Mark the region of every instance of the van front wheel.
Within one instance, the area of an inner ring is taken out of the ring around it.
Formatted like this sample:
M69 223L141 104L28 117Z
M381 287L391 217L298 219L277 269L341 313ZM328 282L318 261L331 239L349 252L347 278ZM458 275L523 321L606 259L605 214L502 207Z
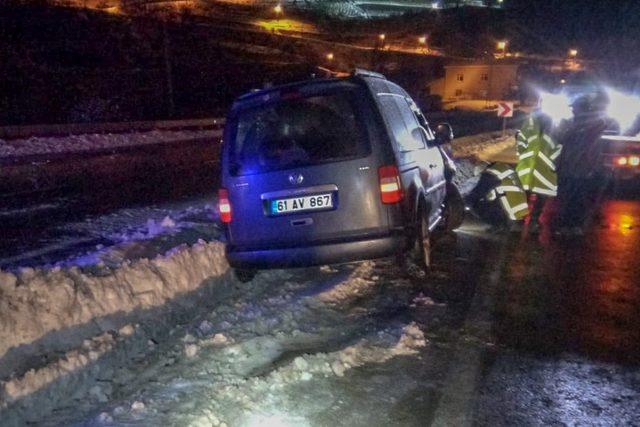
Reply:
M445 201L444 220L445 218L445 230L449 232L459 228L463 223L465 216L465 206L464 201L457 187L452 183L447 184L447 195Z
M431 240L428 222L426 214L420 214L420 220L418 226L418 234L416 239L414 252L416 260L419 266L426 271L431 267Z

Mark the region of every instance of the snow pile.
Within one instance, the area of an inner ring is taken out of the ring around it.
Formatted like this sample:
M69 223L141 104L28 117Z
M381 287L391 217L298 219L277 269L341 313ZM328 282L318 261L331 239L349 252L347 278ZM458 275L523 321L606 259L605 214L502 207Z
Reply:
M215 199L213 195L191 202L190 206L149 207L124 209L108 215L88 219L82 222L68 224L59 228L60 241L72 244L79 239L87 239L104 242L88 250L81 245L76 253L69 251L69 246L65 244L66 251L63 258L57 258L55 250L43 259L49 261L36 264L45 267L88 266L100 264L116 266L128 260L153 257L183 243L192 244L200 238L207 240L216 240L220 234L215 220L218 211L214 206ZM28 258L22 257L16 261L33 262ZM70 235L67 240L64 235Z
M280 413L275 409L283 408L287 399L285 389L296 384L334 377L344 378L349 370L371 364L382 364L395 357L414 355L427 345L427 340L415 322L403 325L389 326L361 339L356 343L333 352L306 353L290 358L284 366L277 363L296 344L318 340L320 336L313 334L301 334L285 336L269 335L255 337L226 347L222 344L215 352L202 352L201 358L193 365L195 369L209 373L208 380L196 380L187 376L174 379L166 385L162 393L139 396L147 410L144 421L162 424L164 418L156 419L158 407L167 407L162 402L165 398L174 415L178 414L181 423L192 425L270 425L274 422L280 422L284 425L310 425L302 414ZM103 413L98 416L124 425L138 419L140 415L131 409L135 401L116 407L111 414ZM201 398L195 398L200 404L187 403L177 406L173 396L196 392ZM261 364L268 370L265 374L255 370ZM192 346L201 349L202 341L184 347Z
M63 357L52 363L39 369L31 369L23 376L0 383L0 408L5 407L13 401L37 391L62 377L79 370L94 362L103 355L113 349L115 342L114 336L110 333L105 333L89 340L85 340L81 348L73 350L67 353ZM91 392L100 400L104 399L104 393L95 387ZM125 326L121 334L126 336L129 331Z
M153 130L155 131L117 134L86 134L51 137L34 137L22 139L8 140L0 139L0 158L35 155L83 152L141 145L146 145L201 138L209 138L213 141L220 136L220 130L169 131L168 130Z
M331 16L342 18L367 18L368 14L354 1L327 1L325 2L318 2L314 4L314 8Z
M365 10L359 5L357 1L351 0L333 0L311 1L307 0L302 2L297 0L286 0L282 2L279 2L287 8L296 8L306 10L311 10L326 15L332 16L338 18L368 18L369 16ZM260 6L264 5L264 0L243 0L244 3L251 3ZM234 2L234 0L224 0L227 1Z
M149 369L153 372L153 383L142 382L133 386L126 380L127 387L142 390L108 406L99 405L91 416L91 422L120 424L141 423L157 425L176 424L189 425L246 425L263 420L269 423L279 417L290 425L306 425L306 415L293 413L279 414L274 408L284 408L290 387L334 381L347 375L350 370L370 364L381 364L395 357L415 354L428 343L418 324L393 320L375 321L378 316L399 304L407 304L415 298L411 283L394 277L392 286L379 287L389 267L371 262L364 262L357 265L324 267L305 270L265 271L247 287L240 287L242 294L225 304L216 305L206 316L170 334L174 338L170 346ZM123 378L131 378L137 375L134 371ZM132 409L137 401L141 410ZM302 411L313 410L306 406Z
M358 264L351 276L349 280L346 280L317 295L321 302L329 304L337 304L349 299L353 298L364 293L374 285L379 277L371 274L375 271L375 261L366 261ZM331 272L330 267L322 267L327 269L326 272Z
M421 306L443 306L446 304L441 303L437 303L431 298L427 296L425 296L421 291L413 300L409 307L413 308Z
M216 392L217 403L224 402L224 406L209 405L198 414L195 410L193 415L196 419L222 422L221 419L233 420L235 425L252 425L259 420L270 422L277 418L285 425L310 425L303 417L298 415L274 413L274 408L283 408L281 399L286 399L286 393L277 392L291 385L302 382L308 382L318 378L344 377L348 370L370 364L381 364L395 357L413 355L419 352L421 348L426 346L427 341L417 324L413 322L400 328L394 327L385 328L374 336L362 339L357 343L331 353L304 354L296 357L287 364L272 371L267 376L257 376L218 388ZM272 341L263 341L264 348L278 349L279 345ZM229 407L234 407L233 418L229 418Z
M506 136L502 136L500 132L488 132L454 139L451 144L452 152L454 158L461 158L476 157L481 153L485 156L499 152L510 146L515 145L515 140L513 135L510 131Z
M117 327L118 320L135 310L161 306L176 296L196 289L208 278L221 276L229 269L224 254L224 246L219 242L209 242L200 241L191 247L181 246L153 259L141 259L134 262L128 262L114 269L105 268L92 272L84 272L76 267L65 269L57 267L49 270L26 268L15 274L0 271L0 359L12 347L33 343L48 334L94 322L105 331L112 330L115 322Z
M457 169L453 181L463 195L467 194L477 185L481 172L485 169L488 164L486 160L508 148L515 145L514 136L510 134L503 137L500 132L490 132L458 138L451 143L451 153L455 160Z
M358 343L332 353L321 353L310 355L298 356L289 364L272 372L266 379L254 378L254 382L266 381L270 388L282 387L289 383L297 381L308 381L315 375L325 376L329 375L344 376L347 370L372 363L383 363L394 357L416 354L420 348L425 347L427 342L423 333L414 321L399 330L389 328L379 332L375 339L363 339Z

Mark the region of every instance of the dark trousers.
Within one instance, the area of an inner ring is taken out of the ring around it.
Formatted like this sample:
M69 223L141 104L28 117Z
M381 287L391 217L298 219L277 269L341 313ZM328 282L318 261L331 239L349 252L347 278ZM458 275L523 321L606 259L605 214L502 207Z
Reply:
M506 224L510 221L500 204L499 198L492 201L487 200L486 196L488 192L496 187L500 184L500 180L492 174L487 173L483 173L478 183L464 200L483 221L491 225L497 226Z
M594 213L597 209L605 184L603 178L598 176L588 178L566 177L560 177L558 188L558 219L557 223L559 227L583 227L587 221Z
M543 213L546 201L546 197L538 194L532 193L528 193L528 201L531 208L529 215L529 224L539 223L540 217Z

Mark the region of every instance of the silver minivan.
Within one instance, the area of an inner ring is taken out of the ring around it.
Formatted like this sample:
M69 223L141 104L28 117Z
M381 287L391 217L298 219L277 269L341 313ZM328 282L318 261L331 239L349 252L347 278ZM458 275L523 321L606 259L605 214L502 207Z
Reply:
M221 187L219 191L219 210L227 238L226 256L240 279L249 281L258 269L340 263L391 256L414 249L425 268L430 262L430 235L439 224L451 229L459 225L464 211L458 191L451 181L454 166L439 146L453 138L448 124L438 125L435 135L420 111L406 91L377 73L358 70L349 78L315 79L247 94L236 100L228 116L223 139Z

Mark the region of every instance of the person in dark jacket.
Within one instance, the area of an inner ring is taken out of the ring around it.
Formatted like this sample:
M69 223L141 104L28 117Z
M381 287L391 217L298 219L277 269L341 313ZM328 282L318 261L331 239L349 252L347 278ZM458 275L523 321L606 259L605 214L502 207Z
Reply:
M574 117L560 127L557 138L563 147L558 166L558 210L557 223L558 231L562 234L583 234L586 223L596 211L606 183L601 164L601 146L599 141L602 134L611 124L605 113L607 103L602 94L590 94L578 97L572 104Z

